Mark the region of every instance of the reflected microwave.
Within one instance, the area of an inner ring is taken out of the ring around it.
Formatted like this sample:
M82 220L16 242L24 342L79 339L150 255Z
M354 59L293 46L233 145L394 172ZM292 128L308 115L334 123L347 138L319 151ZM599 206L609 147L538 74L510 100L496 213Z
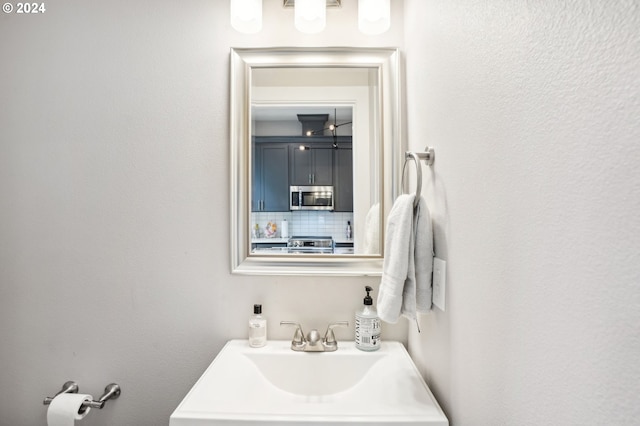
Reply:
M290 186L290 210L334 210L334 186Z

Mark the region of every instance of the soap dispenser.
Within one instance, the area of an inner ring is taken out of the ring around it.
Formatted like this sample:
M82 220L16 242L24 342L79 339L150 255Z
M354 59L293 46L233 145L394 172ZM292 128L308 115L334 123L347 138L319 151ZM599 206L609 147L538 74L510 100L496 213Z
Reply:
M369 286L365 286L366 295L363 301L364 306L362 310L356 312L355 317L355 346L359 349L365 351L374 351L380 349L381 322L373 305L373 301L370 295L372 288Z
M251 317L249 321L249 345L252 347L261 347L265 346L267 338L267 323L266 319L262 315L262 305L258 304L254 304L254 313Z

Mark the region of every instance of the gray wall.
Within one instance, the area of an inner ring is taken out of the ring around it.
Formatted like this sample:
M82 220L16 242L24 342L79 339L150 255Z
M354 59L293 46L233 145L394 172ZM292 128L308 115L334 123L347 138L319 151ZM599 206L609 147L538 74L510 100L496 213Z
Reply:
M423 316L420 336L411 328L408 346L454 426L537 425L632 425L640 419L640 286L640 173L637 162L640 157L640 79L640 9L637 1L405 1L408 123L409 145L420 150L428 143L436 146L436 164L423 180L434 218L437 255L448 261L447 310Z
M299 319L308 327L324 328L330 320L352 320L355 309L361 305L365 284L377 286L376 278L303 278L231 276L229 253L229 168L228 59L230 46L345 45L402 46L402 1L394 5L393 30L381 37L368 37L358 34L354 2L328 14L328 27L322 34L308 37L293 28L293 10L282 10L280 1L265 1L265 26L260 36L244 36L230 29L228 0L159 1L155 0L63 1L47 2L45 15L0 14L0 379L0 425L15 426L45 425L46 411L41 399L56 392L67 379L78 380L81 391L98 395L112 380L123 386L122 397L102 410L89 413L82 425L155 426L168 424L169 416L227 339L247 337L246 323L255 302L263 302L272 338L291 339L291 331L276 326L281 319ZM386 338L406 341L406 325L385 328ZM353 329L337 331L339 338L348 339L354 334Z

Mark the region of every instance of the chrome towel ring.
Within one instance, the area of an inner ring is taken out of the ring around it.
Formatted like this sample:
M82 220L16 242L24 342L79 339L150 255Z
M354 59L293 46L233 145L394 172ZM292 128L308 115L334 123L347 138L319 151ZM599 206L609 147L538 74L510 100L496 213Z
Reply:
M402 178L401 185L404 189L404 180L406 165L408 160L413 159L416 165L417 183L414 204L414 209L417 207L421 196L422 182L422 168L419 160L424 160L428 166L432 166L435 158L435 150L431 147L427 146L424 152L419 153L411 151L406 151L402 172Z

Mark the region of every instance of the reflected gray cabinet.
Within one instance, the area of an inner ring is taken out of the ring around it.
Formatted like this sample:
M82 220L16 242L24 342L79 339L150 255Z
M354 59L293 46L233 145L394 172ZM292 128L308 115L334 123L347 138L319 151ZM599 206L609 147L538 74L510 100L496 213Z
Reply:
M299 150L300 144L291 144L289 148L290 152L289 172L290 174L290 185L333 185L333 149L330 144L324 143L310 143L303 140L304 146L309 149Z
M251 201L252 211L289 211L289 200L288 145L287 143L278 143L266 142L260 143L257 139L253 146L252 200Z
M282 212L289 211L289 185L333 185L335 190L335 211L353 211L353 166L351 137L337 137L338 149L333 149L331 137L315 137L312 142L306 137L283 137L261 136L254 139L252 154L252 189L251 208L253 212L263 211ZM303 151L299 150L300 144L311 149Z
M353 212L353 168L352 143L344 144L339 144L339 149L333 151L334 156L333 161L334 185L335 189L335 199L334 210L340 212Z

